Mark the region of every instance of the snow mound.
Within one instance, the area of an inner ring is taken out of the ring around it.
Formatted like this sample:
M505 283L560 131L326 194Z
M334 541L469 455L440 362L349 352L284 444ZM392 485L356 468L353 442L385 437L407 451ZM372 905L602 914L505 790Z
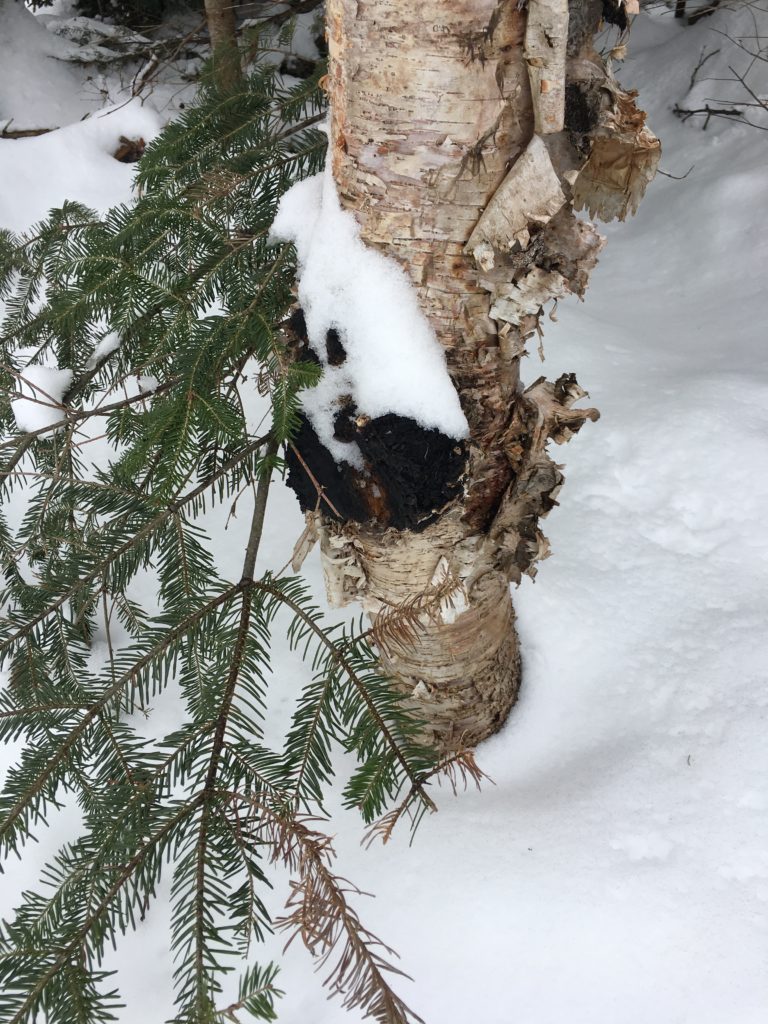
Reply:
M76 121L103 105L103 96L88 74L67 64L72 54L72 44L48 31L42 21L31 14L22 3L11 0L0 0L0 128L23 129L51 128Z
M71 369L61 369L40 365L30 365L24 369L19 380L19 387L22 397L12 403L13 412L19 429L23 431L35 431L52 425L63 419L64 413L61 404L64 395L72 382L73 374Z
M24 231L55 207L60 207L65 200L78 200L102 213L114 205L131 199L135 165L121 163L113 157L122 136L133 139L141 137L148 142L160 132L161 120L149 105L133 101L102 111L84 121L38 137L0 141L0 180L4 183L24 183L22 187L4 187L0 192L0 226L15 231Z
M89 368L95 367L102 359L118 349L123 341L115 331L108 331L95 346L88 363Z
M341 209L329 165L324 172L296 184L282 198L272 228L271 239L295 243L299 262L299 302L304 311L310 344L326 368L319 385L303 394L303 406L320 439L337 460L361 466L361 457L356 445L340 442L333 437L333 418L343 396L352 396L359 412L373 418L393 413L412 418L425 428L437 428L448 437L465 438L469 430L446 365L444 352L419 305L414 291L403 269L393 260L363 244L354 215ZM347 357L340 367L327 365L326 334L333 328L339 333Z

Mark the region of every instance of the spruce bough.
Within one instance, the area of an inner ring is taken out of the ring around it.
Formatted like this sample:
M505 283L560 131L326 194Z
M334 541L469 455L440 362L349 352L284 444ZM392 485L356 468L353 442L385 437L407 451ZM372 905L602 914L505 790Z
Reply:
M81 818L79 836L59 849L35 892L25 892L13 919L0 928L0 1019L4 1024L114 1021L122 1004L115 977L102 966L104 952L146 916L163 873L170 875L176 1021L188 1024L276 1017L277 965L258 965L258 941L276 926L300 937L328 971L328 985L350 1007L383 1022L419 1020L390 986L392 953L359 921L349 885L335 876L322 802L334 776L334 746L357 756L343 796L385 840L403 815L416 824L433 805L426 788L434 776L480 777L469 754L442 760L419 741L419 726L380 671L369 632L326 623L299 577L258 573L258 556L270 479L283 468L280 453L297 429L298 391L317 382L317 366L289 362L280 331L291 306L295 253L266 241L278 199L295 180L320 169L327 139L316 127L324 115L316 77L291 89L281 88L272 69L261 67L234 93L205 81L195 104L147 149L138 171L138 200L101 216L70 202L22 237L0 236L0 293L5 301L0 372L0 556L2 563L0 654L7 677L0 698L0 738L21 748L0 797L0 847L24 857L24 845L60 812ZM291 684L269 676L271 637L278 621L312 670L282 745L267 744L262 725L268 687ZM17 429L11 404L28 362L53 362L74 372L56 423L25 434ZM246 489L254 492L252 525L239 579L223 579L212 556L206 514L214 504L231 505ZM186 711L182 726L157 741L141 729L159 693L173 685ZM285 916L272 921L262 898L274 862L287 864L294 876ZM269 416L258 437L246 426L249 375L269 401ZM97 435L108 456L92 462L87 443ZM124 388L137 375L149 383L136 395ZM239 989L222 980L234 969L240 972ZM112 331L119 347L99 344Z

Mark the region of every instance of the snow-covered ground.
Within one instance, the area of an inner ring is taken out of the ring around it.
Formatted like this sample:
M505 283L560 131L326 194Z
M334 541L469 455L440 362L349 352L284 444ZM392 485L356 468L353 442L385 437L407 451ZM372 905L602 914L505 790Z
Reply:
M724 49L702 68L702 79L724 77L737 56L715 30L734 31L725 11L686 29L666 14L638 20L621 78L637 89L664 146L663 168L686 179L657 178L633 222L608 228L609 242L584 303L563 304L545 339L547 376L574 369L604 415L557 455L568 467L561 505L546 523L555 556L515 594L525 661L525 686L508 726L477 753L496 785L441 800L441 811L424 822L411 848L404 832L385 847L360 848L362 826L356 815L335 810L339 870L378 897L357 906L366 925L397 949L414 982L402 981L399 990L429 1024L764 1024L768 1010L768 722L766 599L768 592L768 376L765 317L768 258L768 150L764 131L721 120L680 122L670 107L686 100L692 72L704 49ZM114 123L115 136L153 131L153 113L130 105L99 121L87 121L41 139L0 142L0 223L18 228L67 195L99 207L126 197L128 168L112 160L96 162L105 147L104 124ZM165 910L161 904L109 964L120 968L127 1024L166 1019L172 1004ZM282 962L280 1024L337 1024L358 1019L327 999L306 953L294 943ZM292 495L277 486L264 542L265 564L284 564L303 525ZM32 846L29 858L3 878L2 908L5 913L50 851ZM277 667L276 715L285 717L304 670L285 653ZM220 562L238 574L244 511L221 542ZM304 566L319 595L323 589L316 560ZM157 732L174 721L174 707L161 706ZM531 380L542 371L534 354L527 367ZM286 892L275 891L271 905L277 910Z

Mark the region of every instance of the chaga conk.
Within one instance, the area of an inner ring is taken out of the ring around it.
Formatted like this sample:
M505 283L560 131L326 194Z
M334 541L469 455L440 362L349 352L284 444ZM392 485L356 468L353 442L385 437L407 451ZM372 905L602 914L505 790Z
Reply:
M360 470L348 462L338 461L322 443L308 417L301 413L299 430L286 452L287 482L297 495L303 512L319 509L326 515L339 520L419 531L435 520L442 508L460 493L466 462L466 444L445 435L435 428L426 428L410 417L392 413L372 418L360 413L349 399L339 406L334 418L334 438L341 443L355 444L364 465ZM303 361L321 362L308 342L303 311L295 310L286 326L292 356ZM343 341L335 328L326 334L326 363L332 366L342 365L346 357Z

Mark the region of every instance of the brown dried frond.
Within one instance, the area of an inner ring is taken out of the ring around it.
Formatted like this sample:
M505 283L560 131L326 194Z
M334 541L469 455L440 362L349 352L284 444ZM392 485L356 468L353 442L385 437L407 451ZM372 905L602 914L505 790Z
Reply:
M462 749L451 754L441 761L434 771L439 784L445 777L455 797L461 787L465 792L472 781L477 790L481 789L482 782L486 781L495 784L492 778L477 765L474 749Z
M260 365L256 378L256 385L259 396L265 397L269 395L274 382L275 376L268 366Z
M196 188L192 187L188 190L188 194L198 197L204 202L208 203L216 199L221 199L232 193L247 180L247 176L227 168L219 168L207 172L203 175L201 185Z
M136 139L131 139L121 135L119 138L119 145L113 156L118 162L129 163L137 162L142 157L146 147L145 140L140 137Z
M492 778L480 768L476 761L473 749L461 749L446 756L429 772L422 777L418 787L414 786L399 804L376 821L368 830L363 840L367 848L378 838L385 845L391 837L396 826L402 817L408 816L413 832L427 809L422 800L413 808L424 787L431 779L436 778L439 785L442 780L446 779L454 795L458 795L459 787L466 789L471 780L479 791L483 779L493 783Z
M439 617L444 603L453 608L455 599L464 586L459 579L447 571L441 580L432 584L422 592L396 605L388 607L379 612L370 631L371 638L382 653L388 656L392 656L396 647L405 648L412 647L426 628L426 622L435 622Z
M290 883L291 893L286 903L287 915L275 921L277 928L288 933L285 949L298 937L317 961L319 969L331 963L330 971L324 981L332 995L341 995L344 1008L358 1010L382 1024L424 1024L422 1018L418 1017L390 987L386 975L408 976L389 961L398 955L362 924L357 913L348 901L349 896L368 895L352 883L334 874L331 865L335 855L331 838L311 826L326 819L310 816L297 816L284 807L272 807L265 796L230 793L228 798L246 803L250 806L249 824L255 834L260 834L272 850L272 859L283 863L299 876Z
M378 839L384 846L389 841L398 823L402 817L407 816L410 822L411 833L413 833L426 809L423 804L419 805L414 809L413 794L409 794L403 801L372 824L363 837L363 844L367 849Z

